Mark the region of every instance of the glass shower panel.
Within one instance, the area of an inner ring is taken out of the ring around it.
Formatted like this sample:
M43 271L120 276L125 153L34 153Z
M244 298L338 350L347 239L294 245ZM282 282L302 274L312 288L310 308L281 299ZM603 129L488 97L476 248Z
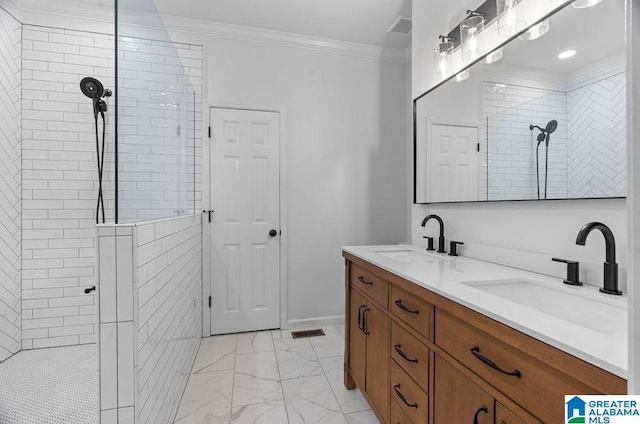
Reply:
M163 218L195 213L195 92L175 47L152 0L118 0L116 6L117 55L116 64L117 138L116 171L116 222L120 223Z

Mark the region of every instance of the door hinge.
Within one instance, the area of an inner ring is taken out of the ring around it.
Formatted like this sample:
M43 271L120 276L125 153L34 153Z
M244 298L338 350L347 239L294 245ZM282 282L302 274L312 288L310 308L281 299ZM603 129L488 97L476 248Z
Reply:
M211 127L208 127L208 138L211 138L211 134L212 130Z
M212 305L212 298L210 295L208 299L208 305L210 309Z
M480 143L477 143L477 152L480 152Z

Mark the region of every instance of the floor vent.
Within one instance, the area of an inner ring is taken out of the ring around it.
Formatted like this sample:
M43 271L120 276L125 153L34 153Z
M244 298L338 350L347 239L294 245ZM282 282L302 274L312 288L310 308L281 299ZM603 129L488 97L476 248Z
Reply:
M305 338L322 336L326 335L322 329L313 329L315 330L298 331L294 331L291 333L293 339Z

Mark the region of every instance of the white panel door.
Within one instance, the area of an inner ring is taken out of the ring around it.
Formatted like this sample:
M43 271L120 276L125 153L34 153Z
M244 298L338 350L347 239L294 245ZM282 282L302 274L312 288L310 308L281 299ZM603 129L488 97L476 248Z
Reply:
M280 143L279 113L270 112L211 108L211 205L213 210L211 227L211 334L218 334L280 328L280 212L279 165Z
M443 125L434 124L431 127L431 140L429 144L429 152L427 161L429 165L428 184L431 190L430 202L469 201L478 200L478 129L474 127Z

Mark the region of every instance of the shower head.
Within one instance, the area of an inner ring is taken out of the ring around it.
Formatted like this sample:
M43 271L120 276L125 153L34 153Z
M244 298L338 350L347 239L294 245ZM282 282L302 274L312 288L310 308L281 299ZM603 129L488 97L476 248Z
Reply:
M546 140L546 136L544 132L540 132L537 137L538 144L539 144Z
M80 88L83 93L88 97L96 100L102 97L105 92L102 83L98 80L94 78L90 77L86 77L81 80L80 84Z
M547 134L551 134L555 132L557 130L558 126L558 122L556 120L552 120L550 121L549 121L545 129L545 131Z

